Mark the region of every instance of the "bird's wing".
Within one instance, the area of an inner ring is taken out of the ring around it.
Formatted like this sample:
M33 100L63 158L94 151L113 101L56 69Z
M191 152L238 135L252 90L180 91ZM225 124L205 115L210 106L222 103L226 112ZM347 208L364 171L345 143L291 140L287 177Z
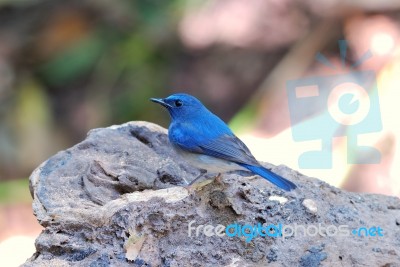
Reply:
M212 140L208 140L207 142L199 142L194 146L190 150L195 153L204 154L218 158L238 163L242 163L255 166L259 165L258 161L256 160L247 147L240 139L233 135L224 134L219 137Z

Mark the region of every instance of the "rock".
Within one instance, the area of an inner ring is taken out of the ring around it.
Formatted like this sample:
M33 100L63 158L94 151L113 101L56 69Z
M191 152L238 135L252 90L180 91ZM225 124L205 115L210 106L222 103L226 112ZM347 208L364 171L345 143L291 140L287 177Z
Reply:
M389 196L351 193L339 190L317 179L306 177L284 166L265 166L296 183L299 188L290 192L284 192L261 178L250 179L246 173L238 171L222 175L222 183L212 182L199 191L188 191L184 186L200 174L200 170L191 167L175 154L168 142L166 130L154 124L143 122L133 122L122 125L90 131L86 139L72 148L59 152L38 167L30 176L30 187L33 198L33 208L38 221L46 228L36 240L36 252L23 266L240 266L381 266L398 266L400 262L400 199Z
M307 208L309 212L313 213L317 213L318 209L317 208L317 204L311 199L305 199L302 203L304 207L306 207Z
M274 200L279 202L281 204L285 204L288 200L287 198L280 196L271 196L267 199L272 200Z

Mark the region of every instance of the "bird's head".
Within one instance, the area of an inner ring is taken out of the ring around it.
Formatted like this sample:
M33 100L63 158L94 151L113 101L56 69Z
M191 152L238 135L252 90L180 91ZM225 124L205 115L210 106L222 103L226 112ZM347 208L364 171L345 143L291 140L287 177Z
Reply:
M196 113L205 109L204 105L195 97L187 94L180 93L178 94L174 94L166 98L151 98L150 100L163 106L168 110L170 115L171 115L172 119L184 119L196 115Z

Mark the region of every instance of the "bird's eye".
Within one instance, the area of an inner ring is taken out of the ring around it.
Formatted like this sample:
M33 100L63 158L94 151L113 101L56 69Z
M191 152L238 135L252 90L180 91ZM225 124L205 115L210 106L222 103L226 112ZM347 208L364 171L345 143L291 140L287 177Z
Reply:
M183 104L181 100L176 100L175 103L176 108L177 107L181 107Z

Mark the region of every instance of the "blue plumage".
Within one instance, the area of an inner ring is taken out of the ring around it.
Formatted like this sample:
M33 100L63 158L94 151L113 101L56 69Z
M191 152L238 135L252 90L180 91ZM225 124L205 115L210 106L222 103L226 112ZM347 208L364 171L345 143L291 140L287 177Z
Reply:
M169 129L169 140L176 150L186 158L189 162L198 167L209 171L218 173L226 171L245 169L261 176L282 189L289 191L296 188L295 184L261 166L251 153L245 144L238 138L233 133L227 125L222 120L207 109L199 100L192 96L185 94L175 94L163 99L152 98L151 100L166 107L170 114L172 120Z
M266 179L277 186L287 191L289 191L296 188L296 185L292 182L276 174L261 166L255 166L242 164L238 164L246 168L256 174L257 174Z

